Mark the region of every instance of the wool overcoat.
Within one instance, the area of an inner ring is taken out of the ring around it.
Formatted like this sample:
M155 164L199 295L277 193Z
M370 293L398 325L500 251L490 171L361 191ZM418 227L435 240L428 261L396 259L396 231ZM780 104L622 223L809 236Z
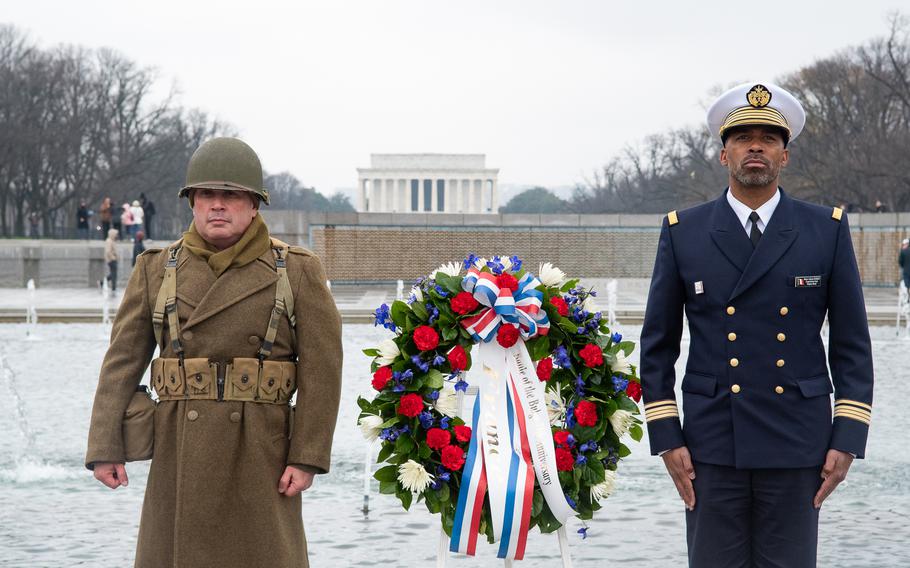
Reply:
M342 355L340 318L327 284L320 259L303 248L291 247L286 266L295 302L296 332L292 331L287 317L282 317L270 360L286 361L298 356L296 410L287 405L193 399L160 401L156 407L154 450L141 518L135 565L139 568L307 567L308 563L301 511L301 495L291 498L278 493L277 486L286 465L299 465L318 473L329 472L331 446L340 396ZM268 327L278 279L272 250L245 266L229 269L216 278L206 261L182 248L179 253L177 268L177 311L185 357L227 361L237 357L254 358ZM86 465L90 468L97 462L123 462L122 417L156 350L152 314L164 274L167 250L151 249L139 256L113 325L111 342L102 366L91 419ZM161 357L175 357L165 323Z

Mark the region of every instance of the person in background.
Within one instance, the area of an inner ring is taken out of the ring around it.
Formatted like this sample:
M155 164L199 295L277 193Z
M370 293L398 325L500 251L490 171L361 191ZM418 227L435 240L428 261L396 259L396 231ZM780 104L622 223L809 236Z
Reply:
M901 268L902 278L904 284L910 291L910 239L904 239L902 242L898 261Z
M91 213L88 209L86 203L82 200L77 211L77 229L78 237L82 239L88 239L89 233L89 220Z
M120 223L121 221L122 230L120 234L121 239L132 237L132 231L133 217L129 203L124 203L121 208Z
M875 205L875 212L880 213L882 213L887 212L887 208L883 203L881 200L876 200Z
M145 234L142 230L137 230L135 236L133 249L132 262L132 266L135 266L136 262L136 258L145 250L144 240Z
M28 217L30 228L30 238L36 239L39 238L39 231L40 215L35 211L31 211Z
M133 223L131 228L132 232L132 236L135 238L136 234L144 229L144 212L139 200L134 200L130 209L131 215L132 213Z
M140 193L140 203L144 213L144 230L148 239L153 239L153 218L156 212L154 204L151 200L146 197L144 193Z
M99 209L99 218L101 225L101 234L103 238L107 238L108 231L112 228L111 224L112 218L112 203L110 197L105 197L103 200Z
M118 232L114 229L109 229L105 243L104 259L108 266L108 274L107 278L111 292L116 291L117 278L118 256L116 248L116 243L118 236Z

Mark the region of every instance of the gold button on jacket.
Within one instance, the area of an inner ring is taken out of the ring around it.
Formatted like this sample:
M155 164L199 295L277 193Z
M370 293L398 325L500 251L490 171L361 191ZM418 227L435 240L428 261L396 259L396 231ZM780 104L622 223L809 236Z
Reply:
M785 365L785 361L782 359L778 359L776 362L777 367L782 367Z
M785 316L787 315L789 311L788 307L785 306L780 308L780 314L781 316Z
M784 342L786 339L786 335L783 333L778 333L776 337L779 342Z
M730 366L735 367L737 367L739 364L739 360L736 358L731 358L729 362Z
M781 394L784 392L784 388L781 386L776 386L774 390L776 394Z
M741 391L741 387L737 384L733 384L731 387L731 391L735 394L740 392Z
M187 414L187 419L190 421L195 421L199 416L199 415L198 411L194 410L190 410Z
M728 308L727 306L726 313L729 315L733 315L735 312L736 311L734 307L733 306L729 306Z
M731 342L736 340L737 338L737 334L732 332L728 334L728 340L731 341Z

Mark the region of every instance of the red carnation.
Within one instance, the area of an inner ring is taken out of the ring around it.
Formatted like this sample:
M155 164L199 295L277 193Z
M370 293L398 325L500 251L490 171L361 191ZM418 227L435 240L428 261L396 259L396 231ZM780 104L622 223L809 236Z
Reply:
M457 345L451 349L447 355L448 361L453 372L464 370L467 366L467 353L461 345Z
M547 381L551 378L553 366L552 358L550 356L539 361L537 365L537 375L540 381Z
M451 435L449 431L438 428L431 428L427 433L426 440L427 444L431 449L440 450L448 446L451 440Z
M514 345L517 341L519 337L519 333L518 328L512 325L501 325L497 333L497 341L503 348L508 348Z
M417 416L423 409L424 405L422 397L417 394L411 393L403 396L400 400L397 413L412 418Z
M471 438L472 431L471 427L463 425L455 425L454 428L456 440L461 443L469 442Z
M599 366L604 363L603 354L600 347L595 344L588 344L580 350L579 354L584 361L586 366L591 368Z
M587 427L592 427L596 425L598 418L596 405L590 401L582 400L577 405L574 412L574 415L579 425Z
M564 317L568 315L568 305L562 297L558 296L555 296L549 299L551 305L555 306L559 315Z
M386 386L391 379L393 374L391 368L386 366L380 368L373 374L372 385L375 390L380 391Z
M518 291L518 283L517 279L513 276L507 273L503 273L497 277L497 284L500 289L509 289L513 292Z
M561 447L556 449L556 462L558 471L572 471L573 469L575 460L571 451Z
M450 305L453 311L458 314L463 315L471 312L479 306L479 302L474 298L472 294L463 291L454 296L450 301Z
M553 435L554 442L558 446L569 446L569 440L570 432L566 430L557 430Z
M638 402L641 400L642 392L641 386L638 382L630 381L629 382L626 389L626 394L636 402Z
M414 344L422 351L427 351L435 349L438 345L439 341L439 336L435 329L427 325L423 325L416 328L413 333Z
M449 445L442 449L441 455L441 459L443 466L452 471L457 471L461 469L465 461L465 455L464 450L457 446Z

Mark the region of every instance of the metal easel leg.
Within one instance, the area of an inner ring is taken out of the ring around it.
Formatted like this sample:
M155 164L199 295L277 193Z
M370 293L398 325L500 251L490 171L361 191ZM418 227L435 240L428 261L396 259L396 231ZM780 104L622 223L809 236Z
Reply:
M563 568L572 568L572 564L569 549L569 545L565 526L561 526L557 532Z

